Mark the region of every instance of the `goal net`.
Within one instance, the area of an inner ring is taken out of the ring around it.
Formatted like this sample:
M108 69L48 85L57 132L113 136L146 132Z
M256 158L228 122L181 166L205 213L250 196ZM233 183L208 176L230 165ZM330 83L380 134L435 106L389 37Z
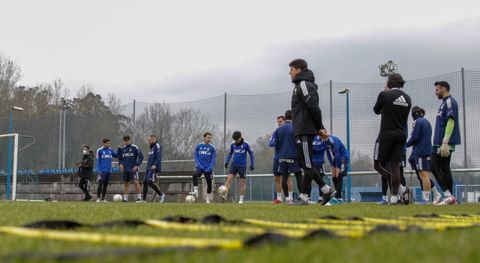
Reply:
M17 178L18 156L18 152L19 136L16 132L12 134L4 134L0 135L0 199L7 200L16 200L17 196Z

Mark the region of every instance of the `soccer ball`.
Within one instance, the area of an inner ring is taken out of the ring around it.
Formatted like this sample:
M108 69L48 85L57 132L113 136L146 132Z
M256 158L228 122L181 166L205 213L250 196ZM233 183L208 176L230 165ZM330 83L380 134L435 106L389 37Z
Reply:
M195 201L195 197L192 195L187 195L186 199L184 200L188 203L194 203Z
M219 194L223 194L222 195L226 193L228 190L226 186L224 185L223 185L219 187L218 190Z
M116 202L121 202L123 199L121 195L119 194L115 194L113 197L113 201Z

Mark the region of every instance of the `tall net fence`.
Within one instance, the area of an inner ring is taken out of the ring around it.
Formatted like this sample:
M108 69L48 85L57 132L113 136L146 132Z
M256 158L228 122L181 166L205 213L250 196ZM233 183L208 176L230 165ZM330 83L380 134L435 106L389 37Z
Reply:
M252 144L255 153L256 165L254 173L261 174L271 173L272 167L273 150L268 145L268 141L276 126L276 118L290 108L291 90L279 93L252 95L222 94L215 97L178 103L133 101L120 107L115 113L109 112L102 108L94 108L80 105L73 109L53 109L47 114L26 116L21 112L15 113L13 131L28 136L20 139L20 145L26 145L34 140L35 144L19 152L19 171L28 174L75 172L75 161L81 158L81 149L83 145L90 145L93 151L100 147L103 138L111 138L113 149L121 144L121 137L125 134L133 135L133 141L146 153L148 149L145 139L148 134L157 134L164 151L163 160L181 160L164 165L167 170L188 171L193 169L192 160L195 145L202 141L203 132L213 132L213 142L217 149L217 163L214 173L225 174L223 165L226 150L231 142L231 134L237 130L241 131L245 139ZM384 88L384 83L343 83L332 81L319 84L318 89L324 124L329 131L345 141L347 136L346 95L337 92L348 87L350 102L350 127L352 171L373 171L372 157L374 143L379 131L380 117L373 114L373 106L379 92ZM441 80L448 81L452 87L451 92L459 104L460 130L462 134L462 143L453 155L452 164L453 168L480 168L480 156L478 152L480 145L480 136L478 131L480 120L478 104L480 97L480 71L461 71L415 80L407 80L405 90L411 97L414 104L426 109L426 118L434 125L440 101L435 97L433 82ZM377 186L378 178L371 176L355 178L352 185L357 187ZM0 116L0 134L8 133L9 123L8 113ZM480 183L477 175L473 174L457 181L459 185ZM6 174L7 151L1 151L0 160L0 175ZM7 140L1 140L0 148L7 149ZM408 119L411 130L412 119Z

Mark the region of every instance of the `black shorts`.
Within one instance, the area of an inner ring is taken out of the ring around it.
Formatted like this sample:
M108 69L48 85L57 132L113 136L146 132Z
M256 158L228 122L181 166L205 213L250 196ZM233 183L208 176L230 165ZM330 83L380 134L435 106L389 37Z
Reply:
M378 138L378 145L375 147L378 151L376 156L374 156L374 159L385 162L396 162L400 163L405 160L405 149L406 138L402 136L402 137Z
M213 179L213 173L211 172L205 172L204 170L197 168L195 168L194 175L199 176L197 177L202 177L200 176L204 175L206 180L209 181Z
M296 173L300 171L301 171L300 167L297 160L295 159L280 159L279 162L279 166L278 170L280 174L280 175L285 174Z
M131 171L129 172L124 172L123 175L123 181L126 182L132 182L137 181L139 180L139 176L138 172Z

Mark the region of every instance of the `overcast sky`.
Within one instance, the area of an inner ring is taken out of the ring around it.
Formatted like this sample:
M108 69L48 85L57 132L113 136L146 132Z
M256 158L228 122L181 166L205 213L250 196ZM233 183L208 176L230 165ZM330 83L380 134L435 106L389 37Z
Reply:
M0 0L0 53L13 59L21 66L23 73L22 84L31 85L61 78L73 92L83 84L92 84L101 95L114 91L125 103L135 99L143 101L182 101L218 95L225 91L238 94L264 93L290 90L287 62L296 57L306 58L317 75L318 82L325 82L330 79L347 82L375 82L382 81L378 76L377 65L391 59L400 65L400 70L407 79L424 77L458 70L462 66L474 70L480 70L480 4L476 1L409 1L283 1L277 0L205 1L123 1L115 0L89 1L18 0L12 1Z

